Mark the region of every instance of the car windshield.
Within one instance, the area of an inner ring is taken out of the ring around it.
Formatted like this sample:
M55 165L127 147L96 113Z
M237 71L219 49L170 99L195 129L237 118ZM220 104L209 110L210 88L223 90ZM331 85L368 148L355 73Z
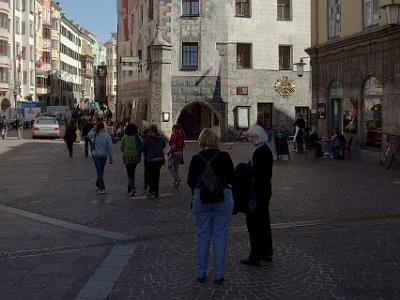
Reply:
M39 125L57 125L57 122L55 118L39 118L41 119L37 119L36 122Z

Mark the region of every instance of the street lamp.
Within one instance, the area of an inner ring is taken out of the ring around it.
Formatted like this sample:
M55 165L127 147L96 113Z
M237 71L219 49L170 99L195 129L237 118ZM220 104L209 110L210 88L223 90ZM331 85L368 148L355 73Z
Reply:
M21 93L21 84L20 82L16 82L14 86L13 93L15 104L15 109L17 109L17 104L18 100L17 99L19 98L17 98Z
M297 68L297 73L298 77L302 77L304 74L304 67L306 64L305 62L304 64L304 59L306 59L309 57L304 57L300 58L299 62L294 64Z
M381 6L381 8L385 10L387 19L388 25L397 25L398 23L400 8L400 4L396 3L393 2L393 0L391 4L389 4Z

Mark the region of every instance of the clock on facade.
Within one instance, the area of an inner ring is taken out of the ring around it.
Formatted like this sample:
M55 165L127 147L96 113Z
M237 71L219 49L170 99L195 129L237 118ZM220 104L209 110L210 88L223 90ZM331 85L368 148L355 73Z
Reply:
M295 92L296 85L295 81L290 79L286 76L283 76L283 77L277 80L274 87L275 87L275 91L281 95L282 97L287 98L292 94Z

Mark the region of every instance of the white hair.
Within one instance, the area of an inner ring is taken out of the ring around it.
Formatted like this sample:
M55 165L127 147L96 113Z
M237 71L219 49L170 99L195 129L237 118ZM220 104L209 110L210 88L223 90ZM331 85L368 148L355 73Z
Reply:
M268 135L264 129L260 126L259 125L255 125L251 127L250 127L248 131L247 130L247 135L253 135L258 137L260 142L268 142Z

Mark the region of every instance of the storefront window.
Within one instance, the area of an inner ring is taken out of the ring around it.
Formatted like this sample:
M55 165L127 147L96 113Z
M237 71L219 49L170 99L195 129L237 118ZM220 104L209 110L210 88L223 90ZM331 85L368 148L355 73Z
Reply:
M369 77L366 81L364 87L363 95L364 101L364 114L363 118L364 122L364 133L365 145L369 147L373 147L380 148L382 144L382 98L383 92L382 87L377 78L373 77Z

